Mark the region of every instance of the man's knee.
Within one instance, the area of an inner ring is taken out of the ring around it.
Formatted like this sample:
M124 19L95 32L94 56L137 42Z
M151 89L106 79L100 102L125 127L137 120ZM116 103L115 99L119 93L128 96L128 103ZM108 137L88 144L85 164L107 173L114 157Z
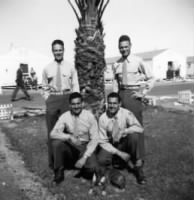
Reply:
M87 172L92 173L96 171L97 163L96 159L90 159L90 156L87 160L87 161L84 167Z
M126 139L127 139L129 143L135 143L139 142L140 138L141 135L139 135L143 133L141 133L135 132L135 133L127 135Z
M102 149L102 151L101 149L98 155L98 158L97 158L99 165L103 166L107 166L112 164L112 159L113 155L110 153Z
M62 150L66 148L66 146L65 142L64 142L60 140L50 139L51 144L52 148L53 151Z

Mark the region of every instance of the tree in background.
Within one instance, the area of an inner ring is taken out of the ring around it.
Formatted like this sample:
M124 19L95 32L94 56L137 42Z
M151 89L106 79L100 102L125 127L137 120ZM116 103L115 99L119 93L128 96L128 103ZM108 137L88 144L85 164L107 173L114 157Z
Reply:
M101 112L103 111L105 94L104 81L104 72L106 64L105 59L104 50L105 50L103 29L102 18L104 12L110 0L75 0L73 4L71 0L68 1L74 12L77 18L79 25L78 29L76 29L75 50L75 66L78 72L80 88L82 94L86 103L86 107L92 110L94 114L98 117Z

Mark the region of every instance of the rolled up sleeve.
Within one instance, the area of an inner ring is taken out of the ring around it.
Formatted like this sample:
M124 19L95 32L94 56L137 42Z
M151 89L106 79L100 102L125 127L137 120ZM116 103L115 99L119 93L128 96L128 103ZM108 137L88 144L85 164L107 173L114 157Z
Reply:
M127 124L128 128L125 129L125 133L130 134L132 134L136 132L137 133L143 133L144 129L143 128L135 116L132 112L128 111L126 114Z
M79 84L77 71L74 67L72 70L72 91L75 92L80 92Z
M86 152L85 150L84 156L88 157L92 155L92 154L95 150L97 146L99 143L99 138L98 125L97 121L93 115L94 114L91 114L88 116L90 125L89 132L89 141L87 145Z
M109 139L107 135L107 132L105 122L103 118L100 118L99 121L99 136L100 138L99 143L100 147L109 152L110 153L114 154L118 151L110 142L109 144Z
M64 141L69 139L70 135L69 133L65 133L64 131L65 127L65 121L63 115L62 115L56 123L52 131L51 132L50 137L53 139L65 140Z

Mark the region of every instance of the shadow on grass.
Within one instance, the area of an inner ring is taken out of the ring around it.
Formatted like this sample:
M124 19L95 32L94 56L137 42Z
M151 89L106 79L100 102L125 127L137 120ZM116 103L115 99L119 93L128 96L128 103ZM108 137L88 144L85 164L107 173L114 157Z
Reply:
M194 150L194 117L191 113L175 112L168 112L162 109L155 109L147 108L144 113L145 139L146 148L145 171L148 181L148 183L144 186L137 185L133 175L126 172L127 184L125 192L118 193L110 184L107 189L107 197L93 196L89 196L88 193L90 182L82 182L81 179L74 178L71 173L67 173L65 180L62 184L56 187L51 184L52 178L52 172L48 169L47 156L47 148L46 141L47 135L46 131L45 118L41 117L25 118L21 120L13 122L16 125L14 129L8 126L4 126L3 130L9 138L13 148L20 152L25 162L26 167L31 171L42 178L42 184L50 190L53 194L64 193L68 200L84 200L101 199L124 200L192 200L194 196L193 187L194 189Z

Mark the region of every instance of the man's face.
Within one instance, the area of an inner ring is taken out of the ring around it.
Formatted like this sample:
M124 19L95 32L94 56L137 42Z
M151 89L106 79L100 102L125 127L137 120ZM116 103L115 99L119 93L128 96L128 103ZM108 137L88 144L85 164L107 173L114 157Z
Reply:
M54 57L57 62L61 62L63 59L64 51L64 47L63 46L59 44L55 44L52 48L52 50Z
M131 51L131 45L129 41L123 41L119 43L119 50L123 58L126 58L130 55Z
M81 113L83 106L82 108L83 104L81 98L75 98L71 100L70 105L70 109L73 115L74 114L75 115L79 115Z
M109 98L108 99L108 110L109 114L110 114L114 116L118 111L120 107L120 103L118 99L119 98L113 97Z

